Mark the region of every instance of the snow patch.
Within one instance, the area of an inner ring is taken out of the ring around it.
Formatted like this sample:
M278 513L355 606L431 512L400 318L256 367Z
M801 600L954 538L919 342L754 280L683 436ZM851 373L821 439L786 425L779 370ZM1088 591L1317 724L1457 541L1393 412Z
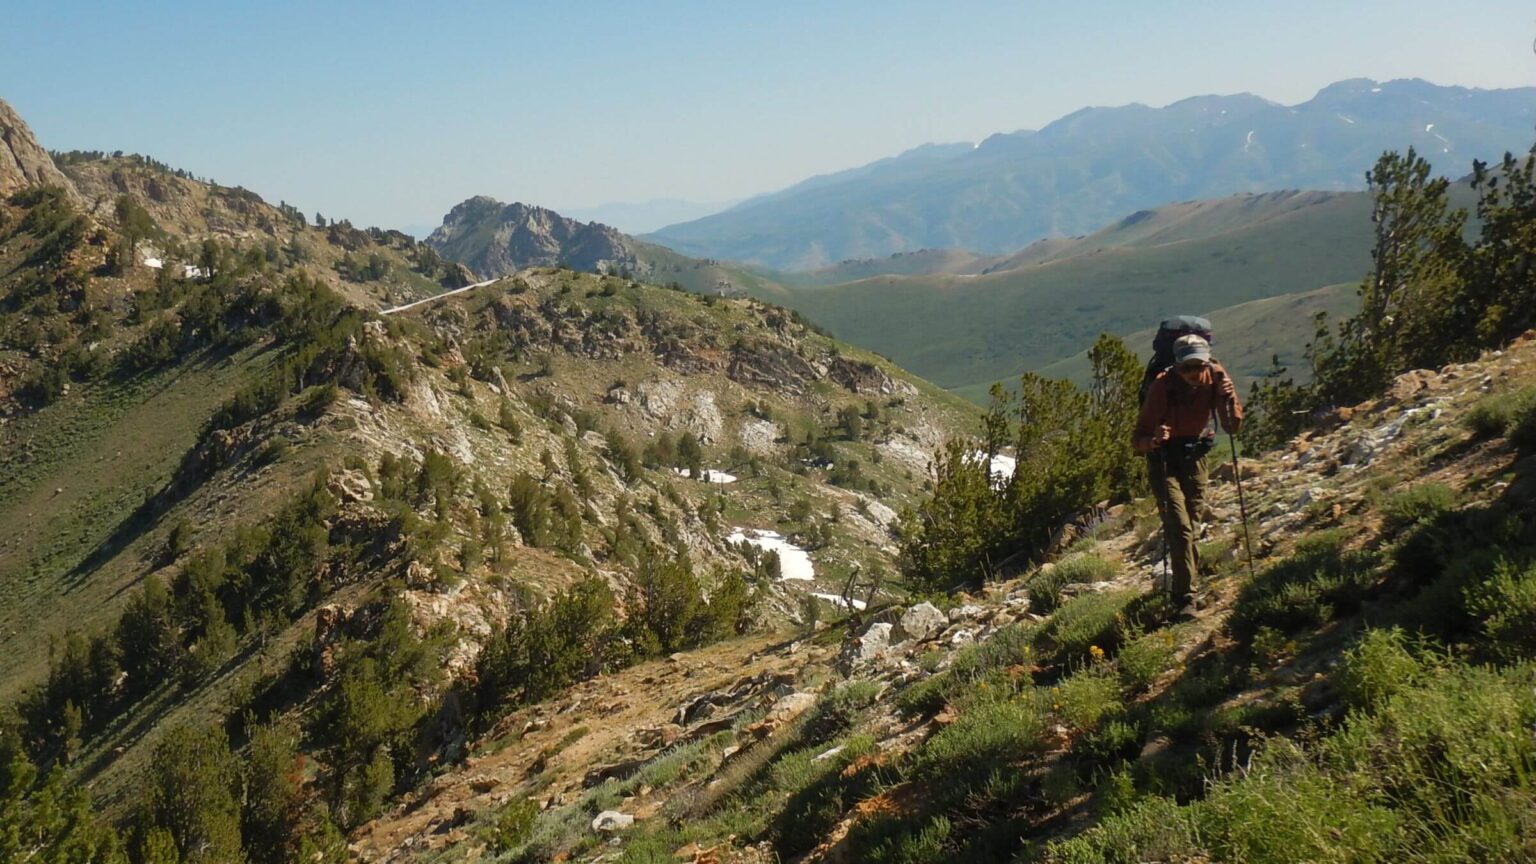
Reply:
M723 485L737 482L739 478L726 472L709 469L702 469L702 482ZM685 468L674 468L673 471L678 475L685 478L692 478L691 469Z
M1435 124L1433 123L1428 123L1425 128L1425 132L1431 132L1434 128Z
M1250 130L1247 134L1243 148L1243 152L1248 152L1253 142L1256 130Z
M1346 116L1341 113L1335 113L1338 118L1351 125L1355 125L1356 121Z
M1011 480L1016 470L1017 461L1015 457L995 453L990 459L988 468L994 486L1001 486ZM973 451L971 455L972 459L978 462L988 457L983 451Z
M844 598L837 595L825 593L810 592L810 596L816 597L831 602L835 605L844 606ZM867 608L867 603L857 599L849 598L853 609L862 611Z
M791 543L780 534L774 531L763 529L747 529L738 527L727 537L727 541L733 543L747 543L765 551L772 551L778 553L780 565L781 581L814 581L814 568L807 551Z

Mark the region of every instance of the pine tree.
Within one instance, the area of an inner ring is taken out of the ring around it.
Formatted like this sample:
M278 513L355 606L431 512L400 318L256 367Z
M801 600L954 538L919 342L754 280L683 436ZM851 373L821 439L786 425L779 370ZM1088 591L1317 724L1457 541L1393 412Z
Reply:
M240 771L223 732L219 727L187 727L167 731L157 748L149 770L147 797L140 818L145 832L160 828L171 834L180 861L186 864L222 864L245 861L240 826Z

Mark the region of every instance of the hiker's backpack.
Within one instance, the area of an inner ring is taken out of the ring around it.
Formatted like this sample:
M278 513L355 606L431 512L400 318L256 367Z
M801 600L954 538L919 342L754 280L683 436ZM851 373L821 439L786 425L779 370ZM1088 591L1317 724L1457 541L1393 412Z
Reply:
M1175 342L1181 337L1188 335L1198 335L1210 343L1215 344L1210 321L1202 317L1182 315L1162 321L1153 341L1153 354L1145 370L1139 393L1139 404L1145 402L1151 386L1158 374L1172 366L1174 362L1173 350Z

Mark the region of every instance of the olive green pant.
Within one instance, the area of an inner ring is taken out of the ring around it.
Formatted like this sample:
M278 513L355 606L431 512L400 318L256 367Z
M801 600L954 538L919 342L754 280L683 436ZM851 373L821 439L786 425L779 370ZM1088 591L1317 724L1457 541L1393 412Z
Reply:
M1183 604L1191 599L1194 580L1199 571L1197 545L1199 528L1204 511L1207 486L1207 463L1205 457L1191 458L1153 452L1148 459L1150 482L1161 511L1164 535L1172 570L1170 593L1173 601Z

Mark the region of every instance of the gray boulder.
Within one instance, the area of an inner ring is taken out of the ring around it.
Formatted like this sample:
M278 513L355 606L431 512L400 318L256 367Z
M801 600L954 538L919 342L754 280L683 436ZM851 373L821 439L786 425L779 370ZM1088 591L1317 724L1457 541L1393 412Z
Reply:
M611 833L624 830L634 825L635 818L631 815L625 814L618 811L609 810L602 812L595 817L591 824L592 830L601 833Z
M943 612L929 602L922 602L912 607L903 614L898 623L894 635L896 641L907 641L922 642L942 631L949 621Z

